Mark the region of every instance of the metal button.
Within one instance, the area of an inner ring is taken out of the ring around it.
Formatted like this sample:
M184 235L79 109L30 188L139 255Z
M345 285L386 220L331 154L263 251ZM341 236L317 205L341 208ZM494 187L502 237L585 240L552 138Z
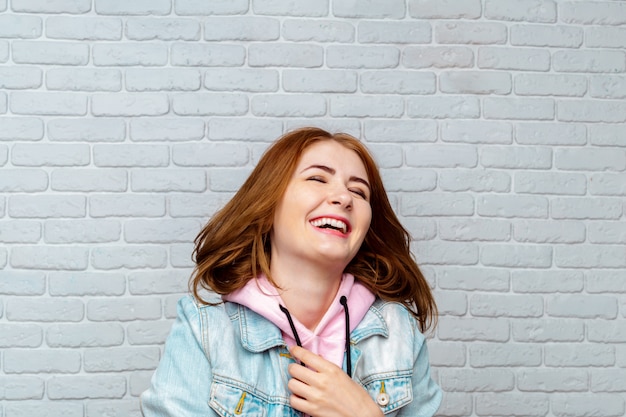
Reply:
M379 405L384 407L385 406L389 403L389 395L386 393L379 393L376 400Z

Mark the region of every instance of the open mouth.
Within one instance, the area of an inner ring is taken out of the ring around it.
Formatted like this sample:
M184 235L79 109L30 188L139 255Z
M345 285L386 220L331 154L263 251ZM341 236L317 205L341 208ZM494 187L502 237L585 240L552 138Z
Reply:
M314 227L325 229L330 229L337 230L344 234L348 233L348 225L343 221L332 218L324 217L312 220L311 223Z

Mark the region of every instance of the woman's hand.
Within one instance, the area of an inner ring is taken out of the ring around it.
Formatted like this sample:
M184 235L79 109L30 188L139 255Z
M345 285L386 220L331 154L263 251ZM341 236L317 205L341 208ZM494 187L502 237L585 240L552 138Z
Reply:
M352 417L356 416L363 417L383 416L382 411L369 395L364 388L350 378L341 368L319 356L301 347L292 347L290 351L293 357L305 364L310 368L297 364L290 364L288 370L292 378L288 383L288 387L292 393L290 400L291 406L297 410L314 417L333 417L338 416Z

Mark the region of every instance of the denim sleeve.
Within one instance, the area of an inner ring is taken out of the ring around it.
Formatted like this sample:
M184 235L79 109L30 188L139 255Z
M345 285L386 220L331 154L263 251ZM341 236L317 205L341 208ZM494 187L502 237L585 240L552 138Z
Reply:
M414 348L414 365L412 379L413 397L413 401L401 409L397 416L400 417L431 417L435 414L439 407L442 399L442 393L440 388L432 379L430 373L430 367L426 342L415 326L413 326L413 330L416 337Z
M178 302L177 311L177 318L167 339L163 356L152 378L150 388L141 395L141 407L144 417L163 417L198 416L207 417L217 416L209 406L210 385L212 378L212 373L209 361L205 353L202 343L202 334L200 314L198 308L190 296L186 296Z

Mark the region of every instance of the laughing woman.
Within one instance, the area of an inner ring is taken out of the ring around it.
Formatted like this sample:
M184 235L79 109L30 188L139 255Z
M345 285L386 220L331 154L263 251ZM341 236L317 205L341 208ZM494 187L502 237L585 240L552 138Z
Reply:
M150 387L142 396L142 411L145 417L204 416L383 416L433 416L441 402L441 391L431 378L424 332L436 322L436 307L429 287L409 251L410 238L391 208L378 170L368 150L355 138L346 134L331 134L318 128L305 128L286 134L271 146L247 180L229 203L212 218L196 238L194 254L196 265L190 284L193 294L179 301L178 314Z

